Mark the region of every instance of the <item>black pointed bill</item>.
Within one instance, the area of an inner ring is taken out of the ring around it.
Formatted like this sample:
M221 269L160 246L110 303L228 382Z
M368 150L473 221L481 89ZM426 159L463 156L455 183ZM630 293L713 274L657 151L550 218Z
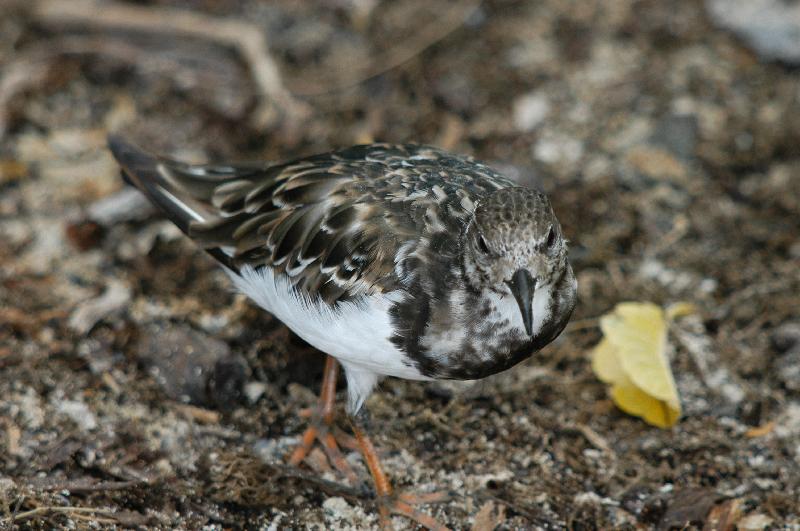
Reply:
M536 283L529 271L523 268L515 272L510 281L506 281L519 306L526 331L529 336L532 336L532 331L533 311L532 306Z

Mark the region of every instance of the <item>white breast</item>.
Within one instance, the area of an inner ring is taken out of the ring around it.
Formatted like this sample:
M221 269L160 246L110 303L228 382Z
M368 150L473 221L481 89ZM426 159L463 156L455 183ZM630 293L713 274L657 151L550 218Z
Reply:
M402 362L404 356L389 340L392 330L388 309L401 297L397 292L383 295L365 296L359 303L349 302L340 303L335 307L297 292L286 279L279 275L275 276L271 268L265 267L258 270L245 266L240 275L227 271L238 289L280 320L304 340L316 348L337 358L349 372L363 371L409 379L419 380L426 379L413 367L409 367Z

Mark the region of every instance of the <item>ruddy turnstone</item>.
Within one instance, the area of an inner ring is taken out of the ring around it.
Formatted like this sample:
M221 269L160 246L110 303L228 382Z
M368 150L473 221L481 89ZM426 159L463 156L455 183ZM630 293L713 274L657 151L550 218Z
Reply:
M393 494L372 445L360 427L357 414L377 383L384 375L416 380L482 378L512 367L554 340L566 326L576 302L576 281L567 257L567 242L545 194L519 186L482 163L429 146L380 144L362 145L279 164L226 164L192 165L152 156L113 135L108 144L123 171L123 176L163 210L179 228L219 261L238 289L283 322L308 343L328 354L319 406L290 462L300 464L318 439L332 463L352 479L355 475L343 459L332 430L337 362L345 369L348 393L347 409L356 439L375 482L382 520L388 524L390 513L403 514L430 528L442 529L434 519L412 507L414 503L440 500L437 495Z

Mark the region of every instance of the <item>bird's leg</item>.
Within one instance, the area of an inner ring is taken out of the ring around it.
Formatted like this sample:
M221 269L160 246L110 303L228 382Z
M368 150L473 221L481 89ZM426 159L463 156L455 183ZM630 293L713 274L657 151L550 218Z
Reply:
M300 443L289 457L289 463L295 466L300 464L308 455L315 441L318 440L322 446L331 464L338 470L345 475L352 484L358 484L358 479L355 473L346 460L340 449L333 431L333 423L335 415L335 407L336 385L338 373L338 362L331 356L327 356L324 370L323 379L318 406L301 415L310 417L311 424L304 433Z
M382 526L385 529L393 529L390 518L391 514L402 515L433 531L448 531L447 527L439 523L432 517L414 508L413 505L442 502L450 498L450 494L441 492L424 494L404 493L395 493L388 478L382 469L378 455L371 441L359 424L357 419L351 417L351 425L361 452L373 478Z

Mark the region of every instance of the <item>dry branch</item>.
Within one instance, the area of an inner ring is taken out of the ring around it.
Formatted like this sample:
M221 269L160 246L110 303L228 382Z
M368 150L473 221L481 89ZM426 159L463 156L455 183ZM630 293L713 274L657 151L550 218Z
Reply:
M75 24L92 28L126 30L150 33L164 33L208 40L237 50L247 63L263 97L258 114L265 123L273 123L278 118L270 103L280 109L288 122L298 122L308 115L309 109L307 105L295 99L285 87L277 65L270 55L266 40L259 28L245 21L230 19L222 19L178 9L147 6L134 6L113 2L100 3L90 0L66 2L58 0L43 0L34 5L33 14L41 23L53 25Z

